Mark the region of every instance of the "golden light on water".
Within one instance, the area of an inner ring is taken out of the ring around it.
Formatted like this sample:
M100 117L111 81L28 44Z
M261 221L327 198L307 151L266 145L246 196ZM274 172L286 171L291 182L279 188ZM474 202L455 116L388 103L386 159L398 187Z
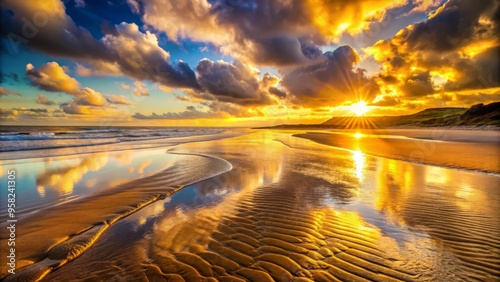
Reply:
M356 177L360 182L362 182L364 178L364 172L365 158L364 154L360 151L354 151L352 156L354 163L355 167L355 171Z

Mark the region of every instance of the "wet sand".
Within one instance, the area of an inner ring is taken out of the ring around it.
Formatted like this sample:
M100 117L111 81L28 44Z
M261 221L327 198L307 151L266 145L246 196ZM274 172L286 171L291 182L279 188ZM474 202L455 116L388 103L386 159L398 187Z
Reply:
M113 183L109 183L110 188L94 191L88 195L71 200L67 200L60 204L56 202L48 206L36 204L26 210L23 216L23 209L18 209L18 220L16 232L16 260L17 268L21 270L14 275L9 276L6 280L26 279L30 280L45 276L53 268L60 267L70 261L75 259L89 248L112 224L146 206L175 192L188 184L212 177L231 169L231 165L226 161L213 157L189 154L173 154L167 157L164 150L153 150L158 154L163 155L164 162L157 164L157 171L127 182L126 176L121 176L108 171L102 178L111 178ZM85 156L78 166L72 166L58 170L49 169L37 178L37 191L54 188L58 192L67 192L68 188L72 189L76 181L92 167L97 170L103 159L103 152ZM1 257L0 277L6 276L8 267L5 256ZM56 179L54 185L45 187L39 184L46 178ZM7 246L8 233L1 233L0 245ZM150 164L151 160L139 164L136 169L145 170L144 164ZM22 164L16 168L18 172L27 170ZM2 223L6 221L6 214L2 213ZM12 164L5 164L6 167L17 167ZM51 160L51 162L61 162L61 160ZM35 164L40 161L32 160ZM51 172L50 177L46 172ZM21 197L18 202L23 202ZM4 223L1 229L5 229Z
M292 136L295 132L273 132L267 131L234 138L181 145L169 150L177 153L186 152L209 155L226 160L233 165L231 170L184 188L111 224L80 257L46 274L45 281L277 281L494 281L500 279L500 221L497 214L500 209L499 175L487 174L412 163L367 155L359 151L337 149ZM168 183L168 173L158 173L157 180L146 183ZM48 254L59 255L60 247L49 249ZM197 172L187 166L178 169L192 173ZM26 275L29 271L20 269L20 276ZM46 234L42 240L47 240L52 235ZM127 188L135 192L134 184ZM90 230L90 236L98 231Z
M389 131L385 130L381 132L359 132L339 133L311 132L298 134L294 136L307 139L318 143L357 151L382 157L426 164L430 164L448 167L482 171L487 172L500 173L500 134L497 132L483 131L468 133L462 130L449 132L432 130L395 130Z

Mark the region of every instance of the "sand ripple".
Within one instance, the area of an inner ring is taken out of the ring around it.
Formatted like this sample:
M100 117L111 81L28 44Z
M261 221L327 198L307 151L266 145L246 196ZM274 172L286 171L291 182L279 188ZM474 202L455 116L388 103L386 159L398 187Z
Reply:
M82 257L46 277L51 281L66 281L74 276L72 270L84 270L79 279L111 277L105 281L116 281L132 275L143 281L499 281L500 247L498 216L490 212L498 210L498 190L487 185L497 179L490 175L468 173L411 164L405 165L398 161L365 157L361 162L349 151L329 150L325 146L308 143L302 138L288 146L275 141L275 136L266 137L261 135L187 146L194 151L204 153L210 152L231 162L234 169L217 178L203 181L174 195L171 202L165 202L163 212L150 220L150 225L140 221L128 224L123 221L108 228L109 236L97 244L95 255ZM222 196L217 201L188 207L180 206L184 198L205 193L209 199L211 193ZM88 262L112 264L100 273L95 265L87 267ZM132 227L141 229L145 232L132 241ZM154 212L147 208L135 215L148 216ZM119 251L114 254L113 241L123 237L123 241L116 245ZM446 182L458 176L464 178L462 182ZM481 204L471 205L472 199L479 199ZM173 198L184 193L177 204ZM235 189L231 193L223 194L227 189ZM488 191L487 198L482 198L483 192ZM141 250L139 255L130 249ZM133 263L123 258L133 258Z
M323 210L312 213L309 209L302 209L293 204L293 192L288 189L273 185L256 189L251 198L234 205L237 213L223 218L211 234L205 249L199 251L174 253L172 257L157 254L153 256L153 261L161 270L164 275L178 274L186 281L210 281L214 278L220 281L238 281L238 279L250 281L412 281L420 277L417 273L407 270L391 260L377 244L377 238L375 233L362 230L351 222L344 219L331 210Z

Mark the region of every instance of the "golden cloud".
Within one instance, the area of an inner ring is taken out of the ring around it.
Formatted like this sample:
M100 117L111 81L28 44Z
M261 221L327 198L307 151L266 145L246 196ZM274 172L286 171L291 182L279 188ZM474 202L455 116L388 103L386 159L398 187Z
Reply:
M425 21L411 25L397 33L393 38L378 42L373 46L363 50L369 55L382 64L382 70L376 79L380 86L384 97L393 97L388 99L397 99L397 97L416 98L435 95L443 92L489 88L499 86L500 82L493 79L498 76L498 58L500 41L495 24L491 18L491 10L496 8L492 1L483 1L477 5L469 1L462 1L450 0L433 14Z

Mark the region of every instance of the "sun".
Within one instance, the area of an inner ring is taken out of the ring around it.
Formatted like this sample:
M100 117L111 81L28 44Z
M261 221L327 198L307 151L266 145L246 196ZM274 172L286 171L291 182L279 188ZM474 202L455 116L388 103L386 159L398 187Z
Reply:
M358 102L353 104L350 106L350 110L357 116L362 116L366 114L370 109L365 101L362 100Z

